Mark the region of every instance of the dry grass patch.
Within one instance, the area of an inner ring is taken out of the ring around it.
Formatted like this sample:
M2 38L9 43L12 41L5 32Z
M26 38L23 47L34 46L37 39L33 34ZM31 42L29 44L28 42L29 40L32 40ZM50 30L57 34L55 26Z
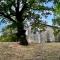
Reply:
M60 60L60 43L52 43L38 44L31 44L28 46L22 46L15 42L10 43L12 42L1 42L0 45L0 60Z

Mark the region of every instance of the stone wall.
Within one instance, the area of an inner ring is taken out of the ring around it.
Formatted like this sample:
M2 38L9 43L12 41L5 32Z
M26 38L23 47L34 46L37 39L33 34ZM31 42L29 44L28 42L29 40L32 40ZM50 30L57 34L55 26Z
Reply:
M54 34L53 33L53 29L52 28L47 26L46 31L41 32L39 31L32 32L31 29L31 27L30 27L26 29L27 31L26 30L27 39L29 43L34 42L32 43L37 43L50 42L54 42L55 40Z

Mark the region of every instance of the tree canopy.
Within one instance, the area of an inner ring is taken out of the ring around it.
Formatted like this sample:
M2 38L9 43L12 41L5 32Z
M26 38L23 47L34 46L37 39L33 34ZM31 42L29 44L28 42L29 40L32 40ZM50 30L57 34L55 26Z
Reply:
M8 20L10 23L10 21L13 23L9 26L12 27L14 28L12 29L17 28L17 40L21 41L20 42L20 44L24 45L28 45L28 43L26 39L24 27L24 21L29 21L33 28L35 28L36 27L41 29L41 28L45 29L42 27L45 27L45 25L43 25L47 23L42 21L42 17L40 16L43 16L48 17L46 16L51 15L51 11L54 12L55 15L55 11L59 10L59 6L60 2L58 5L59 0L0 0L0 16L5 23L5 20L4 19ZM49 2L53 1L51 2L53 2L54 6L50 7L43 5ZM40 14L36 14L37 10ZM60 21L58 18L58 22ZM53 22L55 23L55 19ZM60 23L57 23L59 24L60 24Z

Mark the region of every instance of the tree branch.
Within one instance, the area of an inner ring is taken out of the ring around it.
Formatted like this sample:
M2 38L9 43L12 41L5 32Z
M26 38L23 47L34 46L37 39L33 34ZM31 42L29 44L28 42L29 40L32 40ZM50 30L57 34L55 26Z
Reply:
M58 26L54 26L45 24L41 24L52 28L60 29L60 27Z
M11 21L16 22L16 21L12 19L9 15L7 15L2 12L0 12L0 16L3 16Z
M19 8L20 0L17 0L16 7L16 14L20 13L19 12Z
M25 10L27 10L27 5L25 4L27 3L23 4L23 6L21 10L20 12L19 10L19 14L22 16Z

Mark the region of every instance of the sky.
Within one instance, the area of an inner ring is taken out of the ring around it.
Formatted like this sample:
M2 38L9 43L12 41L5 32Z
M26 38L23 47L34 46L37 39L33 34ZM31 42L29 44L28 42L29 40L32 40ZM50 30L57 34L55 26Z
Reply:
M48 15L47 19L45 19L43 16L43 20L46 20L47 22L48 25L52 25L52 20L54 17L53 13L51 11L52 15ZM53 1L49 2L43 5L50 7L50 8L54 6Z
M50 15L47 17L47 19L44 17L42 17L44 21L46 21L48 25L52 25L52 20L54 16L52 15L54 14Z
M50 11L51 13L52 14L47 16L49 17L45 18L44 16L41 16L41 12L39 11L35 11L34 10L35 14L39 14L42 18L42 20L47 22L48 25L52 25L52 20L54 17L54 15L52 11ZM49 2L43 5L50 8L54 6L53 1Z
M46 21L48 25L52 25L52 18L54 17L52 12L52 15L48 15L47 19L44 17L42 17L44 21ZM52 7L53 5L53 3L51 2L47 2L49 3L44 4L44 6ZM3 28L8 24L2 23L0 25L0 32L2 29ZM38 13L40 12L35 12Z

